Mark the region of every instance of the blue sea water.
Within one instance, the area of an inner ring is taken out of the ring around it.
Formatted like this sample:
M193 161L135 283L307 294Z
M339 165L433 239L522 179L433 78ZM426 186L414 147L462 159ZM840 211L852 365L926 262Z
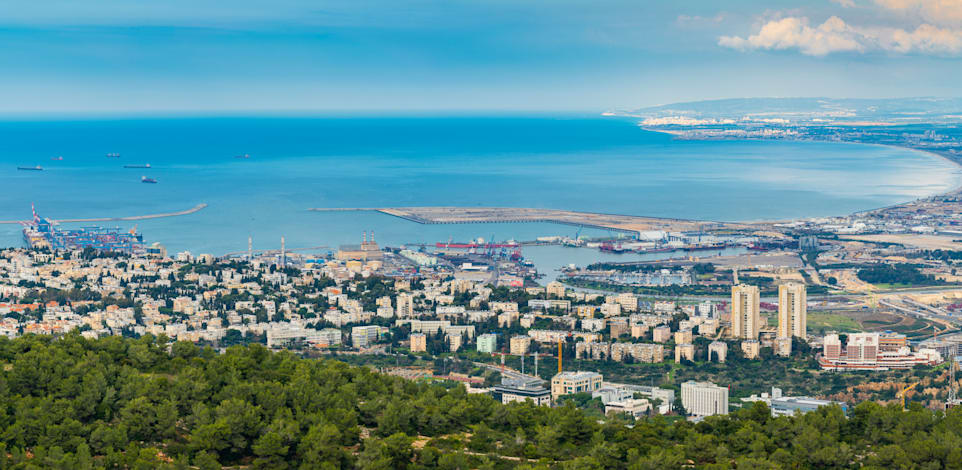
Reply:
M204 202L209 208L186 216L138 222L147 242L159 241L172 250L218 253L246 250L248 234L253 236L255 248L276 248L284 235L289 248L357 242L362 230L375 230L379 243L392 245L478 237L526 239L544 235L574 235L573 227L544 224L504 224L423 226L373 212L319 213L306 211L311 207L379 207L427 205L535 207L716 220L780 219L844 214L945 191L960 184L958 168L935 156L903 149L849 144L773 142L689 142L642 130L631 120L587 116L459 117L261 117L0 121L0 219L28 219L32 202L41 214L53 219L137 215L183 210ZM21 245L18 225L0 225L0 246ZM43 172L16 171L21 166L43 165ZM151 169L124 169L121 165L150 163ZM141 175L155 178L159 184L141 184ZM107 152L120 152L121 159L104 158ZM235 159L237 154L250 154L250 159Z

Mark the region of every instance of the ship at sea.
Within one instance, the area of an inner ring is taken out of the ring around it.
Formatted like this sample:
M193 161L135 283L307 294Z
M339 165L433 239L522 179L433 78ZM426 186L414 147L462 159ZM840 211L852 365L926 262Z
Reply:
M136 230L136 226L128 231L122 231L119 227L113 228L94 226L89 226L76 229L61 229L56 227L57 221L41 217L33 210L33 216L31 220L23 222L23 237L26 244L32 248L46 248L54 250L81 250L89 248L107 252L119 252L129 254L139 254L145 252L143 237Z
M63 159L63 157L61 156L57 156L55 157L51 157L51 160L56 161L62 161Z
M23 171L41 171L44 169L39 165L37 165L32 167L24 166L18 166L17 169Z
M143 165L135 164L130 164L122 166L125 168L134 169L147 169L151 168L150 164L148 163L146 164L141 164Z
M233 158L238 159L250 159L250 155L248 154L244 154L242 155L237 155Z
M148 176L142 176L141 182L143 183L156 184L157 182L155 179L147 177Z
M120 158L120 154L118 153L108 153L104 156L106 156L106 158Z

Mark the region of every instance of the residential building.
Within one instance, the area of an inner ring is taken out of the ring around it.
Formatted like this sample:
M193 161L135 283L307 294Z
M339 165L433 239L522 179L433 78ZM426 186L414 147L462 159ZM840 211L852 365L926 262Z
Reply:
M757 340L746 340L741 342L740 346L745 358L750 359L755 359L759 357L760 353L760 342Z
M735 338L754 340L758 338L760 325L759 288L756 286L744 284L740 284L732 287L731 323L732 327L731 335Z
M378 341L382 335L389 333L390 329L389 328L375 325L367 325L363 326L356 326L352 328L351 335L352 345L357 348L366 347Z
M477 352L492 353L497 350L497 335L492 333L486 333L478 336L477 341Z
M414 317L414 296L410 293L399 293L397 297L396 316L404 318Z
M686 343L684 344L676 344L675 349L675 361L680 362L683 360L694 361L694 345L690 343Z
M779 285L778 292L779 297L778 312L778 337L784 338L795 337L805 338L807 335L807 309L806 290L805 285L798 283L787 283Z
M665 325L656 327L652 330L653 336L653 341L660 343L663 343L669 341L671 334L670 328Z
M422 333L414 333L410 335L410 348L411 352L426 352L426 346L427 336Z
M515 355L520 355L527 354L530 349L531 339L529 336L521 335L516 335L511 338L509 344L509 350L510 354Z
M549 297L553 296L560 299L565 297L565 286L561 282L554 281L547 284L546 289L546 293Z
M774 352L777 356L787 357L791 356L792 348L792 337L779 337L774 340L773 346Z
M714 341L708 345L708 357L709 361L717 361L721 363L725 363L727 356L728 344L720 341Z

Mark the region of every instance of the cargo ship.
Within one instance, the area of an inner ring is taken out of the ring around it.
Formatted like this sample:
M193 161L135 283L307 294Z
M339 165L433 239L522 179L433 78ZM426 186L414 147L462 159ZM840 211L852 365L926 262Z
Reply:
M106 156L106 158L120 158L120 154L118 153L108 153L104 156Z
M247 154L242 154L244 155L237 155L233 157L236 159L248 159L251 157Z
M147 169L151 168L151 167L149 163L140 165L136 164L130 164L122 166L125 168L134 169Z
M148 176L142 176L141 182L143 183L156 184L157 182L155 179L147 177Z
M63 159L63 157L62 156L59 156L55 157L51 157L51 160L56 161L62 161Z
M17 168L18 170L27 171L41 171L44 169L40 166L39 165L31 167L23 166L18 166Z

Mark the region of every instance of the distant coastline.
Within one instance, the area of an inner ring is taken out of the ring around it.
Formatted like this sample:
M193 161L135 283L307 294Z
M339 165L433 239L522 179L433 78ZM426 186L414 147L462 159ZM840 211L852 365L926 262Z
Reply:
M687 135L686 131L648 127L639 124L639 128L646 131L670 135L680 140L697 141L747 141L770 142L788 142L803 143L810 142L874 146L913 151L918 153L931 155L948 162L955 166L958 170L962 171L962 157L951 156L927 149L921 149L909 146L892 144L810 139L799 139L781 138L777 139L749 138L700 137ZM864 214L898 208L917 201L934 198L956 195L962 192L962 176L952 189L923 197L884 206L854 212L849 215Z

